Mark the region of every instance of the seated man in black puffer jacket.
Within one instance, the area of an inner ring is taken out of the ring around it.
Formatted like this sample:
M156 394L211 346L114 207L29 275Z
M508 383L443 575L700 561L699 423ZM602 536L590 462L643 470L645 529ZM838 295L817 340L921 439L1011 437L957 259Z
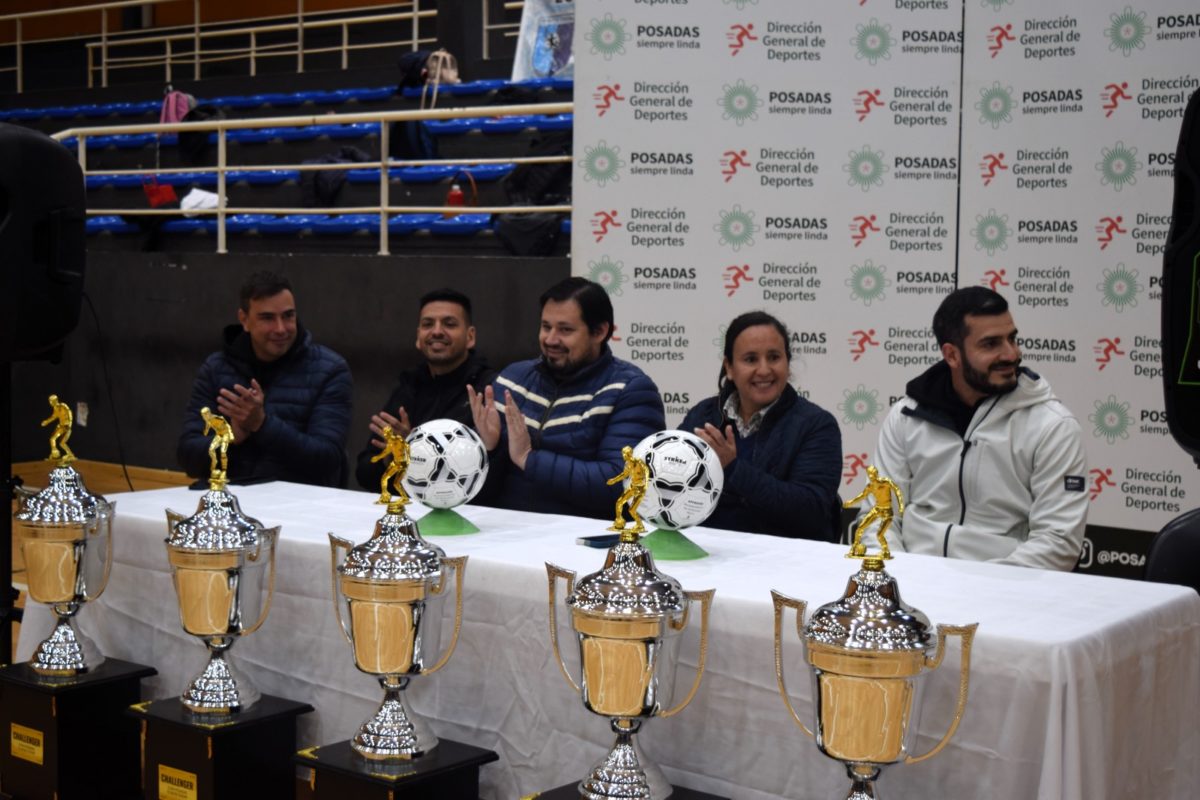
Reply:
M352 409L352 377L345 359L326 347L312 343L312 337L298 321L293 293L287 279L267 271L252 275L240 291L239 324L226 327L224 349L211 354L199 369L187 408L177 451L178 460L189 475L204 479L209 473L208 443L199 409L207 406L228 419L234 434L234 446L229 454L228 479L233 482L276 480L331 486L344 486L347 472L344 450Z

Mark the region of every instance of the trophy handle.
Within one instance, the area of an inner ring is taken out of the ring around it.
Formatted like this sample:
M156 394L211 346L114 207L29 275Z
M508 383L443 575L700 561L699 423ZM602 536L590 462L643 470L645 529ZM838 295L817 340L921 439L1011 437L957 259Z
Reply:
M331 550L331 560L332 596L335 608L335 614L340 627L348 643L354 644L348 620L343 616L342 608L345 601L338 585L338 569L354 546L353 542L330 533L328 534Z
M244 636L255 632L265 621L268 615L273 598L276 569L276 555L280 526L269 529L260 532L259 546L254 555L249 557L249 561L257 561L261 555L264 543L269 544L269 560L268 596L258 620L250 627L242 631L240 635Z
M774 638L775 668L779 690L785 705L796 723L805 734L811 738L815 735L804 723L795 711L788 694L785 681L782 651L782 628L784 609L789 608L795 610L797 633L803 645L805 641L803 630L803 620L807 602L794 599L772 590L771 592L774 608Z
M656 716L669 717L676 714L689 704L698 690L706 665L709 616L715 589L696 591L684 591L684 596L689 602L679 626L681 629L687 625L687 612L690 608L692 603L697 601L701 603L701 623L698 661L696 673L693 684L685 698L671 709L659 712Z
M916 763L927 759L939 753L949 742L961 722L968 696L970 653L978 623L974 623L964 626L938 625L938 643L934 658L925 657L925 665L930 669L937 669L942 662L945 652L946 636L955 635L960 636L961 650L960 680L957 705L951 725L943 737L931 751L919 756L908 756L904 763Z
M84 596L85 602L89 602L99 597L105 589L110 576L113 554L113 542L111 522L116 503L106 502L101 505L101 511L94 523L99 528L106 528L105 539L104 570L98 587L94 592L88 591Z
M558 640L556 609L556 592L557 580L562 577L567 583L567 594L569 595L573 592L575 577L575 573L547 562L546 566L549 585L549 617L550 635L553 652L563 675L577 694L581 694L581 687L570 674L562 657Z
M462 604L463 578L468 556L442 557L442 566L452 568L455 574L455 618L452 638L445 652L433 667L423 670L421 674L431 674L441 669L447 663L455 649L461 628L462 618ZM431 594L440 595L448 585L443 571L442 581L431 588Z

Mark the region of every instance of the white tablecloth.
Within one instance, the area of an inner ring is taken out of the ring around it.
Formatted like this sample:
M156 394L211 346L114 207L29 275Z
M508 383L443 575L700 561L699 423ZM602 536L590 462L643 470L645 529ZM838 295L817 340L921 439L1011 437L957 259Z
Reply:
M978 622L967 713L951 745L929 762L885 769L879 787L890 800L942 797L1026 800L1195 797L1200 776L1200 596L1181 587L900 554L888 565L907 601L942 623ZM414 679L409 692L413 708L428 717L438 735L497 750L501 761L482 770L483 796L506 800L580 779L612 743L607 722L587 712L559 673L548 641L546 560L585 574L600 568L604 551L577 546L575 537L604 532L599 521L467 507L463 513L484 530L483 534L433 539L451 555L468 555L461 641L448 666L436 675ZM712 555L700 561L658 563L688 589L716 588L708 668L693 704L675 718L649 721L638 736L646 753L678 784L737 799L844 797L848 782L841 766L824 756L793 724L778 695L774 673L771 588L809 601L811 608L839 597L856 565L844 558L845 547L696 528L688 534ZM311 702L317 713L301 717L300 744L325 744L347 738L376 707L382 695L374 679L357 671L334 617L327 531L362 542L382 510L368 494L279 483L233 489L246 513L282 529L274 604L264 627L235 646L231 655L264 692ZM179 693L206 660L202 644L182 633L165 555L165 508L192 514L200 493L180 488L118 495L113 574L103 597L80 613L80 626L108 655L155 666L160 675L146 683L148 697ZM959 664L956 642L941 669L927 676L919 749L929 749L947 727L953 711ZM803 718L811 715L810 688L793 624L787 624L792 699ZM28 608L18 656L24 660L51 626L47 610ZM677 693L690 685L699 635L694 627L683 636Z

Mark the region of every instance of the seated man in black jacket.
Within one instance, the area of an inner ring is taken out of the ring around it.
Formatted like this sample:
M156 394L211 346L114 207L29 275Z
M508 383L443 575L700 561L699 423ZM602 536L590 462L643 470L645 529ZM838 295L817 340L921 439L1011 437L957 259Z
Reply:
M299 322L291 286L285 278L267 271L253 274L241 289L237 324L225 327L225 348L210 355L201 366L192 389L177 450L179 462L191 477L208 478L210 464L201 408L210 407L227 419L234 435L227 477L234 482L277 480L328 486L344 486L346 475L345 443L351 417L353 388L350 370L344 359L334 351L312 342L312 336Z
M428 293L420 299L416 347L423 357L418 365L400 374L399 381L381 411L373 415L369 427L371 437L357 458L356 478L360 486L369 491L378 491L385 464L371 461L384 444L382 432L386 425L402 436L407 436L413 427L434 419L453 419L471 427L473 422L466 389L468 384L480 392L495 379L497 373L488 367L485 359L475 353L476 331L472 323L471 301L467 296L451 289L440 289Z

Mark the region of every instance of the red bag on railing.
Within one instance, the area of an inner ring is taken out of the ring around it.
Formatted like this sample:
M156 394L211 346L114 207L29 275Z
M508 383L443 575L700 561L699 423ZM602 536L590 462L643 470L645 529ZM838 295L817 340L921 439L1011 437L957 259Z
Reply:
M160 184L155 176L144 176L142 187L151 208L157 208L174 203L178 203L178 198L173 186L169 184Z

